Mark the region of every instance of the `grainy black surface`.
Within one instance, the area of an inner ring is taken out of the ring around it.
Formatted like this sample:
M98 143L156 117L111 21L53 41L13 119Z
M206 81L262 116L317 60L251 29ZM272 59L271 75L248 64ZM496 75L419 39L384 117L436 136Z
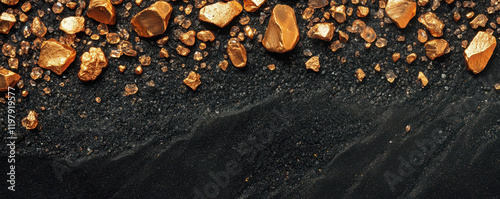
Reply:
M238 23L238 18L223 29L197 21L197 8L188 17L193 21L192 30L213 30L221 46L217 49L214 42L208 44L209 56L202 60L211 68L196 70L202 77L202 85L194 92L182 84L182 79L200 63L191 58L198 42L188 57L175 56L175 48L180 42L173 37L175 30L183 28L173 23L173 18L182 12L175 8L166 33L171 38L166 45L173 58L161 60L158 55L160 48L154 43L159 37L134 42L135 35L127 21L141 9L150 5L153 1L144 1L139 8L134 4L128 17L118 16L117 25L108 27L112 33L123 27L130 30L130 41L144 49L139 55L151 55L153 62L140 77L132 72L139 63L137 57L110 58L110 64L95 82L83 83L78 79L79 58L83 52L105 40L103 36L89 46L79 42L77 60L60 76L51 73L49 83L38 79L35 86L29 86L31 66L17 70L30 94L16 105L18 123L31 109L39 113L41 130L27 131L19 125L16 162L16 193L8 192L6 180L2 180L1 195L16 198L339 198L498 198L500 194L500 144L498 139L500 128L499 94L492 86L500 81L499 50L495 51L486 69L478 76L466 71L459 38L453 33L461 24L469 24L464 14L470 11L483 14L490 1L476 1L476 8L459 8L463 18L457 23L452 20L451 11L454 7L443 2L435 12L446 24L443 37L454 47L450 53L431 62L419 59L410 65L406 64L407 46L414 43L412 51L420 57L425 57L424 45L417 41L416 31L424 27L416 20L420 14L430 11L431 3L418 9L417 15L403 31L392 24L379 25L380 19L373 18L379 6L369 2L370 16L363 20L389 42L388 47L364 49L364 41L357 35L351 34L345 48L333 53L327 48L330 43L310 39L305 34L308 22L300 17L307 1L283 1L269 0L258 12L248 14L251 18L250 25L263 34L269 18L262 25L257 21L261 11L280 2L295 7L301 36L298 46L291 52L283 54L268 53L256 40L245 40L249 59L248 65L242 69L230 67L226 73L217 67L224 55L230 28ZM38 1L28 13L31 19L25 23L17 23L11 32L22 38L22 30L42 8L47 14L42 19L45 24L54 28L45 38L57 38L62 35L55 14L46 11L54 3ZM322 66L319 73L306 70L304 64L309 58L302 53L307 49L320 58ZM6 139L1 148L0 172L8 173ZM122 96L125 84L136 83L140 92L131 96ZM418 70L424 72L429 79L429 85L423 89L417 81ZM368 76L360 84L353 74L361 67ZM393 70L398 77L392 85L384 78L387 70ZM468 27L462 38L470 41L477 31ZM357 18L354 14L344 24L334 24L342 31ZM31 50L29 57L19 57L20 61L39 58L37 50ZM394 64L389 57L395 52L401 52L402 58ZM87 19L87 26L96 32L97 22ZM75 15L73 10L66 8L60 17ZM129 68L123 75L117 69L121 63ZM9 35L0 35L0 41L12 43ZM8 58L1 54L0 65L6 67ZM163 62L170 69L163 73L158 62ZM376 63L381 63L382 73L372 70ZM44 95L42 90L45 86L52 89L51 95ZM107 54L117 46L108 44L104 49ZM125 3L116 7L119 13L125 13ZM91 40L87 34L77 33L82 40ZM267 64L276 64L276 71L267 70ZM404 42L395 41L399 34L407 37ZM0 121L4 130L7 116L2 116ZM171 2L176 8L187 3ZM324 13L316 9L315 16L320 17ZM9 8L2 3L0 13ZM103 100L98 104L93 99L98 96ZM153 79L154 88L145 84ZM410 132L404 131L407 125L411 126ZM346 64L339 60L346 56ZM5 115L6 104L1 106ZM497 14L487 16L492 20Z

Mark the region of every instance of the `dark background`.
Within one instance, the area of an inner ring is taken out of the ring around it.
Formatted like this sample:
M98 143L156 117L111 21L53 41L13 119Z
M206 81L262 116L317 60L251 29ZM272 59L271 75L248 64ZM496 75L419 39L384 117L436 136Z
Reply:
M443 2L435 12L446 24L443 37L453 48L451 52L433 61L421 61L425 53L424 45L418 42L416 32L424 26L416 21L418 16L430 10L431 4L420 8L406 29L399 29L393 24L379 25L381 19L374 18L379 4L369 2L370 16L362 20L376 31L378 36L388 39L388 47L366 49L359 35L351 34L345 48L333 53L327 48L331 43L311 39L306 36L308 21L302 19L301 12L307 5L306 1L269 1L255 13L243 13L223 29L198 21L198 8L187 17L193 22L191 30L212 29L221 45L216 49L215 41L207 44L209 55L203 60L210 68L195 70L202 75L201 86L195 92L183 85L182 80L201 63L191 58L199 43L194 45L188 58L176 56L175 47L181 42L174 38L174 32L182 28L172 22L181 12L177 7L188 5L181 1L171 2L174 7L168 30L161 36L169 35L170 39L165 46L173 57L161 60L158 55L160 48L154 42L162 36L134 42L135 35L128 23L133 15L153 2L145 1L139 7L134 4L128 17L118 16L117 25L109 26L110 32L117 32L121 27L130 30L130 42L145 49L135 57L109 58L109 65L95 82L83 83L77 77L81 53L105 40L104 36L90 45L78 43L76 61L60 76L50 73L51 81L36 80L36 86L29 86L29 74L33 65L16 70L22 77L29 95L16 104L18 123L17 129L16 190L14 194L8 191L6 181L2 180L1 196L20 198L191 198L198 194L208 198L387 198L446 198L451 197L496 198L500 195L499 94L492 86L500 81L499 68L500 56L497 48L486 69L478 75L466 71L460 43L464 38L470 42L477 31L468 27L460 40L453 32L462 24L468 24L467 12L484 13L490 1L476 1L476 8L460 8L461 20L454 23L451 12L455 5ZM250 15L250 25L264 35L270 12L264 10L278 3L287 4L295 8L301 36L296 49L284 54L269 53L254 39L243 42L248 52L248 65L241 69L231 67L225 72L216 66L223 58L231 27L237 25L243 30L238 21L241 16ZM32 4L28 22L16 24L9 35L0 35L1 41L8 42L12 33L23 39L21 30L32 21L38 8L47 12L41 20L55 31L47 33L46 38L57 38L63 34L58 28L57 15L46 11L53 4L40 1ZM39 113L41 130L26 131L20 124L21 118L26 116L30 109ZM302 53L307 49L320 58L321 66L318 74L306 69L304 63L310 58ZM152 65L143 67L145 72L140 76L133 73L140 55L152 56ZM1 148L1 173L8 173L6 139ZM420 58L410 65L406 63L407 45L411 45ZM135 83L140 89L134 96L122 96L125 85ZM334 24L342 31L355 20L356 5L348 4L355 12L344 24ZM416 78L420 70L429 78L429 85L423 89ZM38 51L30 50L30 56L17 56L21 61L38 60ZM363 69L368 76L360 84L354 75L358 68ZM398 77L392 85L385 78L385 73L392 69ZM87 25L95 34L98 23L87 17ZM391 59L393 52L400 52L402 58L394 64ZM257 22L261 11L268 14L264 24ZM74 11L65 7L61 17L74 15ZM4 117L0 117L2 129L6 129L6 111L2 111ZM118 13L125 13L125 3L115 6ZM107 54L117 46L108 44L102 49ZM6 67L8 58L1 54L0 65ZM122 64L128 67L123 75L117 69ZM42 89L48 87L52 89L51 95L44 95ZM90 40L90 36L78 32L81 40ZM382 72L375 72L372 67L381 63ZM276 64L276 71L267 70L267 64ZM404 42L396 41L398 34L407 37ZM169 70L162 73L160 65L167 65ZM317 9L314 16L321 17L324 13ZM488 15L491 23L498 14ZM93 100L98 96L102 98L101 104ZM145 84L153 79L155 87ZM2 3L0 13L8 8ZM346 64L339 60L346 56ZM417 143L431 143L423 147ZM27 41L35 40L33 34Z

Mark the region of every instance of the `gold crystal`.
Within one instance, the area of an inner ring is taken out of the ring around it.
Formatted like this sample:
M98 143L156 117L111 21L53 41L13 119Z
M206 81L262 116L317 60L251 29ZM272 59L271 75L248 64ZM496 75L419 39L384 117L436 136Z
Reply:
M201 77L202 76L198 74L193 71L191 71L188 76L188 77L183 80L184 84L185 84L193 90L196 90L197 88L201 83L200 79Z
M427 34L425 31L426 30L420 29L419 29L417 33L418 35L418 39L421 43L425 43L427 40L428 39Z
M399 28L405 28L411 19L415 16L416 12L416 3L412 0L388 0L385 11L386 11L388 17L392 19L396 24Z
M358 70L357 68L356 75L357 79L361 82L362 82L366 75L365 74L363 70L359 68Z
M477 29L480 25L480 27L485 27L488 20L488 19L484 14L480 14L476 16L470 23L470 24L473 29Z
M422 15L418 18L418 21L424 25L429 31L432 36L437 37L441 37L443 34L443 29L445 25L434 13L430 12L427 13Z
M94 80L99 76L102 71L103 68L107 67L108 63L108 61L105 56L104 52L100 49L102 48L91 47L88 52L83 53L81 57L81 61L80 70L78 74L79 79L82 81L89 81Z
M426 76L425 76L423 72L419 72L418 76L418 80L420 80L422 84L423 88L424 87L428 84L428 80Z
M375 41L377 37L377 36L374 30L370 26L366 26L362 31L360 35L365 41L371 43Z
M9 70L2 68L0 68L0 92L8 91L9 86L10 87L13 87L18 83L20 79L20 75Z
M331 41L334 35L335 28L333 23L329 23L323 22L325 23L318 23L313 26L308 32L307 35L312 38L316 39L320 39L326 41Z
M464 55L467 67L467 70L471 71L476 74L481 72L485 68L495 49L497 44L496 38L493 36L483 31L479 31L476 35L465 50Z
M425 45L426 53L427 57L428 57L432 60L445 54L446 52L446 50L449 46L448 42L446 40L442 39L433 39L435 40L428 41Z
M361 18L366 17L369 13L369 8L364 6L358 6L357 11L357 16Z
M187 48L181 45L178 45L176 49L177 53L182 56L186 56L190 53L190 49Z
M308 5L310 6L308 7L317 8L322 8L328 5L329 3L329 1L327 0L309 0Z
M51 40L44 41L41 46L39 59L37 64L44 69L49 69L60 76L74 60L76 56L76 50L71 47L66 45L59 42L54 39L49 39Z
M170 4L164 1L157 1L147 8L141 11L134 16L130 22L132 27L137 33L141 37L151 37L162 34L166 31L171 14L173 9Z
M20 0L1 0L2 3L12 6L17 4L19 1Z
M272 52L282 53L287 52L291 50L295 47L299 40L299 31L296 20L295 11L290 6L286 5L279 4L275 6L272 12L268 27L267 27L265 35L262 41L263 46L269 51Z
M199 15L199 19L206 22L211 23L218 26L222 28L228 24L237 16L242 12L243 8L238 1L232 0L228 2L221 1L204 7L200 9Z
M207 30L201 30L203 31L199 31L196 35L196 37L200 40L204 42L211 41L215 40L215 36L214 35L211 31Z
M346 21L346 9L344 5L339 5L341 6L332 6L332 8L330 10L332 16L338 23L342 23Z
M116 12L115 8L110 1L111 0L90 0L89 7L88 6L87 16L97 21L105 24L114 25L116 21Z
M311 57L305 64L307 69L310 69L316 72L319 72L320 65L319 58L318 56L313 56L315 57Z
M417 54L415 53L411 53L411 54L407 56L406 60L408 64L410 64L417 59Z

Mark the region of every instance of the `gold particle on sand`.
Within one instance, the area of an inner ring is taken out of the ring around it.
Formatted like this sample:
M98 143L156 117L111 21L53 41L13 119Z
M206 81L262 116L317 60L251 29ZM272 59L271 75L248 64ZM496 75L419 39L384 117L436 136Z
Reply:
M29 130L35 129L37 126L39 122L39 118L37 113L34 111L29 111L28 116L22 119L21 122L22 126Z
M189 87L193 90L196 90L197 88L201 83L200 79L201 77L202 76L193 71L191 71L188 76L188 77L183 80L183 83Z
M307 69L310 69L316 72L319 72L320 65L319 58L318 56L313 56L315 57L311 57L305 64Z

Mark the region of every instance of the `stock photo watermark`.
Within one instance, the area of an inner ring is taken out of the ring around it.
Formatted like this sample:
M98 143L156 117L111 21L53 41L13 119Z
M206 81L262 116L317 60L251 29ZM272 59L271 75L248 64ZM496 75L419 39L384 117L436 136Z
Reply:
M273 141L276 133L281 132L287 127L290 127L292 122L295 117L294 115L284 113L275 109L272 109L272 120L267 121L267 127L248 136L247 139L237 143L235 149L240 156L248 155L250 152L254 151L253 155L255 156L258 152L263 150L270 145ZM193 189L194 199L200 199L215 198L219 195L220 191L229 185L232 177L233 177L241 173L241 164L236 160L230 160L225 165L225 169L217 172L210 171L208 175L212 181L204 182L202 187L194 187Z
M8 185L7 189L11 191L15 191L16 181L16 143L17 137L15 136L16 124L15 116L16 112L16 103L15 92L14 94L15 89L11 87L8 87L7 120L7 131L8 137L6 137L7 142L6 147L7 145L8 155L7 162L8 168L7 179Z

